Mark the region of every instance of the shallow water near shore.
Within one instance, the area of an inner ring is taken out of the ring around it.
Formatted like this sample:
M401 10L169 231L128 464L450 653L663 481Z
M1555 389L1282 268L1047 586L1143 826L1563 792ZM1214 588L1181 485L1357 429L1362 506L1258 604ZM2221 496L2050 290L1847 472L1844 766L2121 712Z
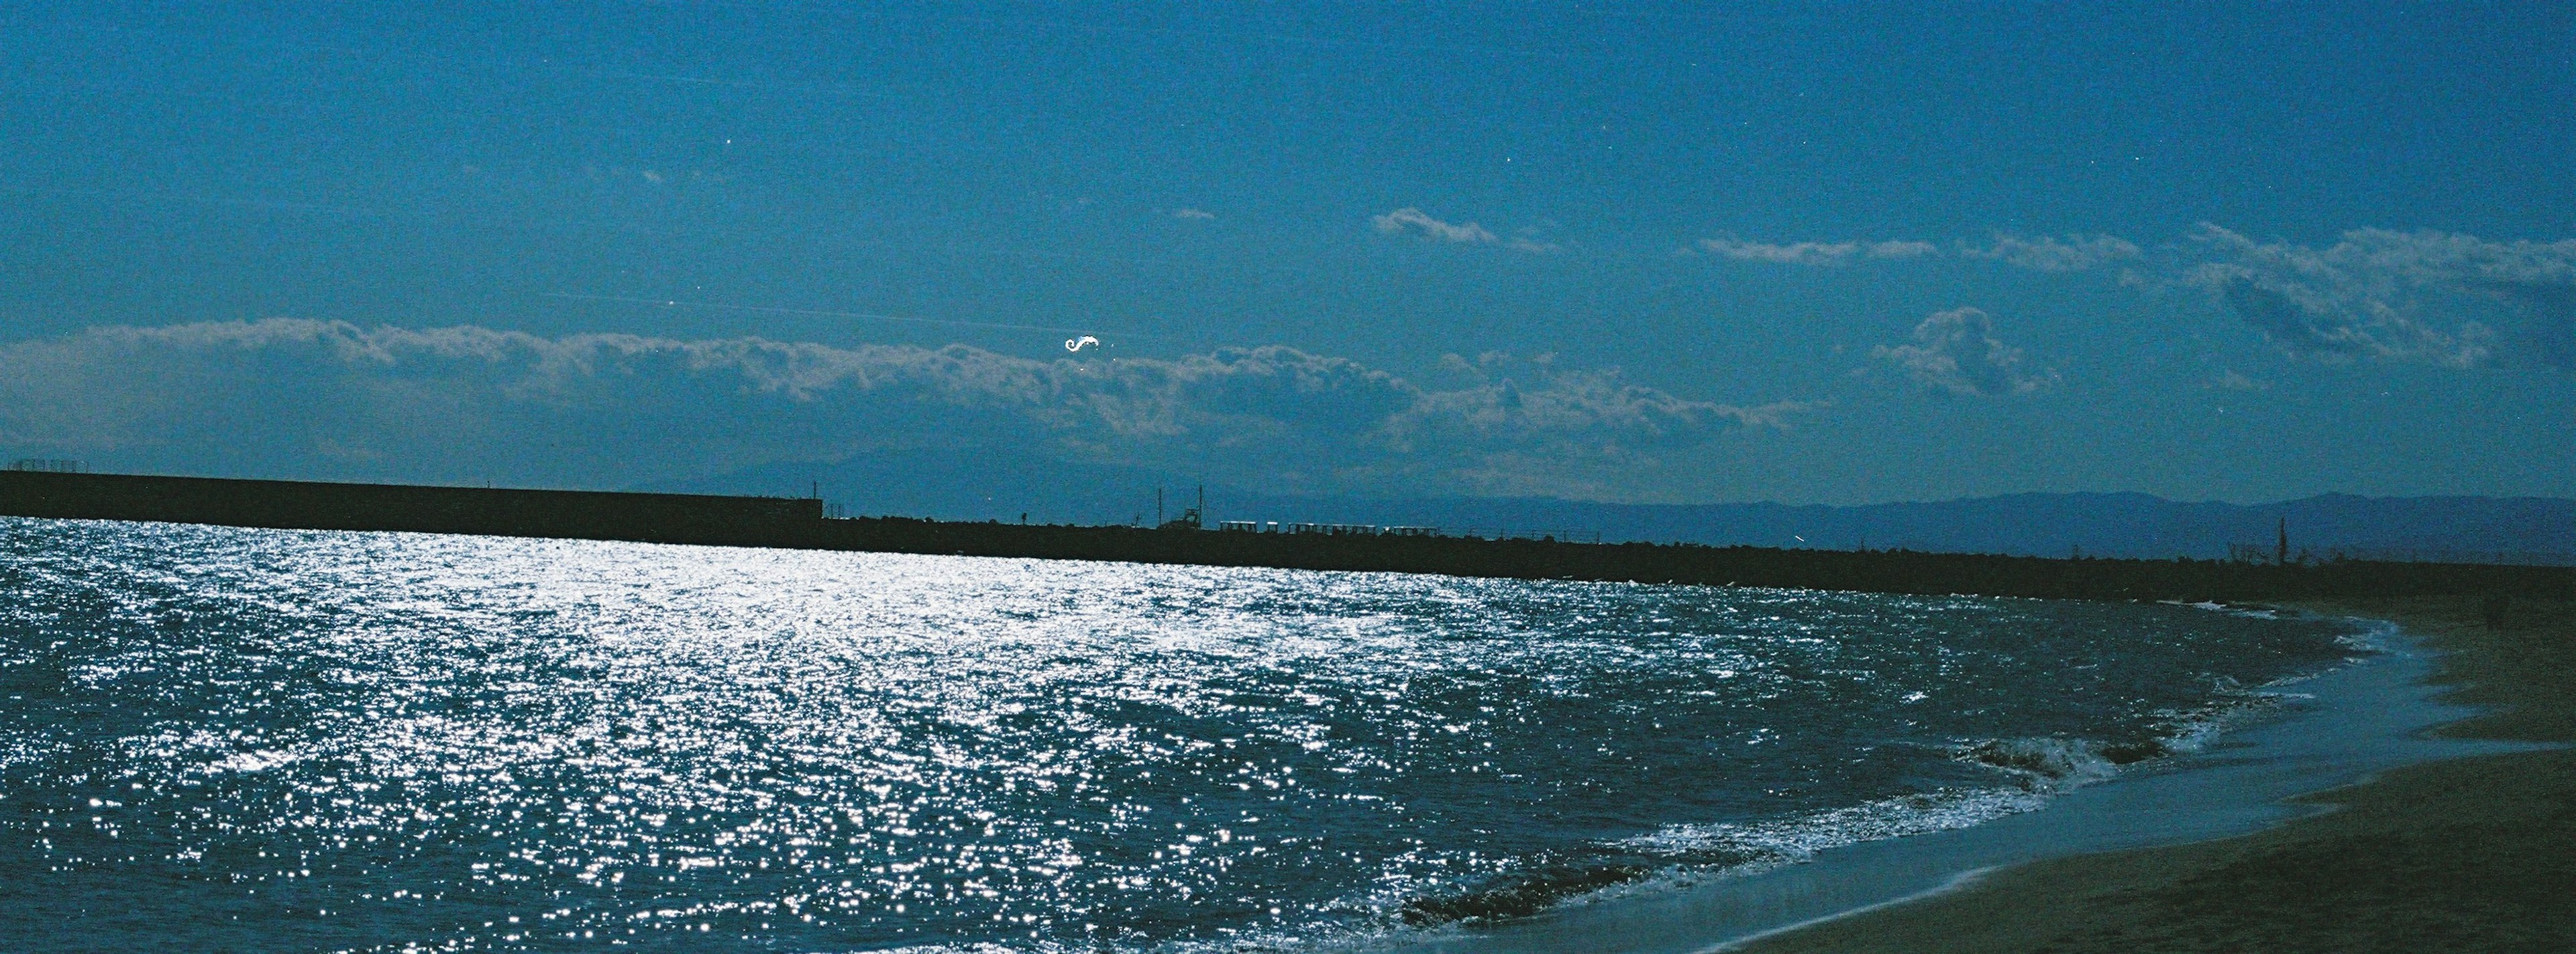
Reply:
M1989 833L2155 785L2229 722L2266 705L2262 686L2341 666L2353 626L2176 607L429 536L10 519L0 529L0 945L21 952L176 945L201 950L1171 951L1514 944L1602 949L1600 931L1718 930L1652 912L1712 910L1706 885L1786 885L1789 872L1842 870L1832 859Z
M1607 897L1483 931L1461 932L1381 948L1411 952L1711 952L1814 922L1959 888L2000 867L2054 857L2206 840L2245 834L2309 813L2333 809L2287 800L2357 782L2381 771L2422 761L2535 749L2529 744L2433 737L2426 730L2482 711L2439 701L2442 688L2426 683L2435 662L2413 639L2383 623L2370 622L2369 651L2344 666L2272 689L2278 705L2246 710L2205 748L2167 758L2054 800L2046 810L2001 818L1977 826L1819 851L1809 863L1696 881L1667 891Z

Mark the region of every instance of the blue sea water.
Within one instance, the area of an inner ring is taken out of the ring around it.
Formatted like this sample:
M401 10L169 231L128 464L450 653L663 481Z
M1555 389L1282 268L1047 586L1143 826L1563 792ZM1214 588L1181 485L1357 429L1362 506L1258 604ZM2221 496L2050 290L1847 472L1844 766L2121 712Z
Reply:
M2053 794L2196 742L2274 683L2335 665L2349 624L2163 606L920 556L0 519L0 950L197 950L1173 951L1305 948L1512 918L1580 897L1791 863L1823 847L1965 825L2042 806Z

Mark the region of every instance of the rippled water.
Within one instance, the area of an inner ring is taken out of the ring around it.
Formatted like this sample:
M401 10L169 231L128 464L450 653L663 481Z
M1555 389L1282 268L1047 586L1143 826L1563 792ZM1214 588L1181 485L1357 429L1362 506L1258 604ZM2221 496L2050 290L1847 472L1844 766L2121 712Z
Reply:
M1662 878L1791 860L1822 845L1958 824L2035 806L2049 792L2187 740L2248 686L2327 666L2345 654L2331 626L2171 607L350 533L0 519L0 946L14 951L556 949L851 951L907 947L1122 951L1303 944L1521 914L1594 889L1649 890Z

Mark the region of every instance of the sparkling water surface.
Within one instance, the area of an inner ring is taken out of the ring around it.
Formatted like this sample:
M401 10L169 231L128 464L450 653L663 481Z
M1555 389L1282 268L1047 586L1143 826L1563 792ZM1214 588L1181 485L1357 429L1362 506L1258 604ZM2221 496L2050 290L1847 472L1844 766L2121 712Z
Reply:
M1489 922L1588 897L1795 859L1825 845L1967 823L2036 806L2052 791L2191 741L2254 687L2341 660L2340 625L2158 606L726 548L0 519L0 950L327 951L644 949L710 951L1293 949Z

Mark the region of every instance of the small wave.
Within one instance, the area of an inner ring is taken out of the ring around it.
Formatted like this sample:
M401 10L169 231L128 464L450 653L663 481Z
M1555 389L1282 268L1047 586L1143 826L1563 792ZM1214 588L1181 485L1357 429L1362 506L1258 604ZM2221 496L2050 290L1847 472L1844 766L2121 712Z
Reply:
M2126 766L2162 757L2202 752L2229 728L2291 700L2308 697L2285 688L2315 678L2336 667L2275 678L2256 687L2247 687L2228 677L2217 678L2208 701L2197 708L2159 710L2156 736L2147 739L2119 742L2057 737L2037 737L1972 741L1954 750L1954 758L2020 774L2036 785L2057 788L2077 787L2111 778ZM2394 625L2375 623L2367 628L2335 637L2338 644L2375 653L2387 651L2383 640L2395 631Z
M2309 681L2332 669L2283 676L2249 688L2230 680L2221 680L2210 703L2192 710L2165 710L2158 712L2164 732L2158 741L2168 754L2187 754L2203 751L2228 729L2249 718L2257 717L2291 700L2314 698L2304 693L2286 691L2286 687Z
M1408 901L1401 912L1407 926L1421 927L1450 922L1499 920L1526 916L1557 905L1591 903L1684 887L1713 878L1738 877L1805 862L1829 848L1966 827L2041 807L2046 798L2029 790L1996 788L1919 793L1766 821L1674 825L1607 845L1602 859L1591 865L1560 864L1501 885L1457 895Z
M2360 624L2362 628L2354 632L2339 635L2335 638L2336 644L2375 653L2382 653L2391 651L2390 638L2397 635L2399 628L2393 621L2373 619L2351 618L2349 622Z
M2117 773L2120 766L2168 754L2169 749L2159 740L2122 744L2107 744L2091 740L2048 737L1985 740L1961 747L1953 757L2022 775L2039 786L2070 787L2108 779Z
M2278 607L2256 604L2231 604L2215 601L2190 602L2179 600L2160 600L2162 604L2258 619L2281 619L2283 611Z
M1523 876L1501 886L1446 897L1418 898L1404 903L1398 914L1407 925L1424 926L1453 922L1497 920L1529 916L1572 897L1594 893L1613 886L1641 880L1653 872L1652 866L1613 863L1593 866L1557 865Z
M2188 710L2158 711L2160 733L2151 738L2114 742L2078 738L2038 737L1981 740L1958 746L1952 757L2019 775L2034 788L2069 789L2110 779L2127 766L2167 756L2202 752L2226 729L2295 695L2278 691L2277 687L2297 680L2287 678L2252 690L2222 679L2208 705Z
M2162 736L2123 743L2055 736L1980 740L1956 747L1952 757L2014 774L2022 783L2017 786L1918 793L1768 821L1677 825L1613 843L1596 864L1557 864L1495 886L1455 895L1407 900L1400 910L1402 922L1413 927L1525 917L1560 904L1585 903L1685 886L1707 878L1744 876L1810 860L1821 851L1848 845L1975 826L2000 817L2039 809L2063 792L2116 777L2126 766L2175 754L2199 751L2241 715L2278 702L2280 693L2223 684L2214 703L2198 711L2167 713Z
M2045 799L2026 790L1988 788L1912 794L1768 821L1677 825L1618 842L1623 846L1686 862L1733 855L1741 858L1725 873L1741 873L1808 860L1818 852L1845 845L1965 827L2040 807Z

